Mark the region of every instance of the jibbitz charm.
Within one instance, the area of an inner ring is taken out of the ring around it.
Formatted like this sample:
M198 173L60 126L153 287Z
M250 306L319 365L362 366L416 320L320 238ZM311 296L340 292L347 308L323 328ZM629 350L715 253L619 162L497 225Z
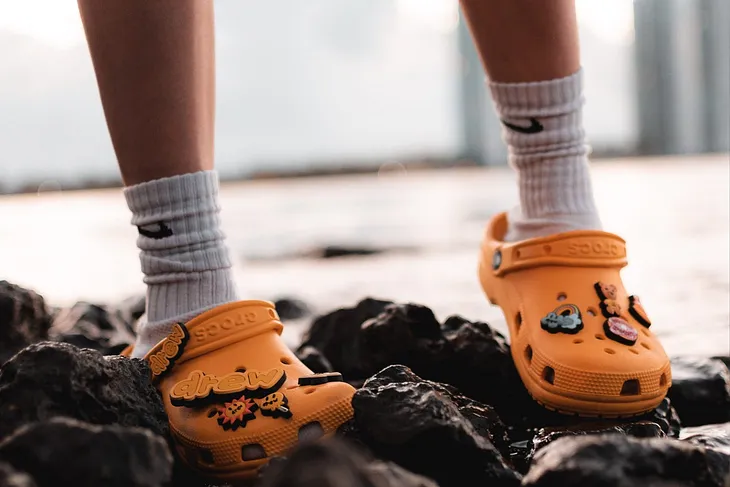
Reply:
M542 328L550 333L561 333L573 334L577 333L584 327L579 309L576 305L567 304L558 307L541 319L541 324Z
M620 317L609 317L604 324L604 331L607 337L620 343L631 346L635 344L638 338L638 331L630 325L627 321Z
M177 359L182 355L185 346L190 337L187 329L183 323L177 323L172 326L172 330L162 343L161 348L147 359L147 361L152 371L152 377L154 381L159 378L171 369Z
M619 316L621 313L621 307L617 301L617 289L615 285L599 282L594 285L594 287L598 295L601 300L600 307L605 317Z
M243 396L226 403L217 409L218 414L217 419L218 424L226 430L230 429L235 431L239 427L245 427L248 421L255 419L255 412L258 407L253 401Z
M276 417L290 418L292 415L288 405L288 400L284 394L280 392L276 392L268 395L257 402L262 414L266 416Z
M642 305L638 296L629 296L629 312L634 319L642 325L648 328L652 325Z

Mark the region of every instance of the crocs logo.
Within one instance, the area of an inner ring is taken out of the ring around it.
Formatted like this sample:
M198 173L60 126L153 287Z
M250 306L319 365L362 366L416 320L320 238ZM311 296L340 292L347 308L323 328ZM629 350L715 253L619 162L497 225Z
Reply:
M220 399L220 396L231 398L236 397L243 393L248 397L264 397L278 390L286 380L286 372L282 369L272 369L266 372L259 372L251 369L244 372L234 372L222 376L208 375L198 370L191 372L187 378L175 384L170 393L170 398L173 405L191 407L211 399Z
M157 379L171 368L177 359L182 355L185 345L190 337L186 327L182 324L178 323L173 325L171 332L168 336L162 343L160 349L149 357L147 361L152 371L153 379Z
M212 322L196 327L193 332L196 342L200 342L205 340L209 337L214 337L224 332L249 324L254 324L257 320L257 313L250 311L243 313L239 313L235 315L226 317L222 320L218 322Z
M591 242L578 243L576 242L570 244L568 248L568 254L572 256L578 255L585 256L593 255L602 256L621 256L620 246L615 243L609 243L601 241L595 241Z

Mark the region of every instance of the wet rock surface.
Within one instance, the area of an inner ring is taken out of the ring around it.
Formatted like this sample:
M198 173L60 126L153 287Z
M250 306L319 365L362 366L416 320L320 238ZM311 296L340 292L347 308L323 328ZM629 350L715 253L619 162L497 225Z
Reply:
M262 476L261 487L439 487L434 481L408 471L393 463L376 460L341 441L329 441L303 446L295 450L287 460L273 463Z
M672 360L672 385L668 394L671 399L672 403L682 419L683 426L693 426L707 424L722 423L730 421L730 372L723 361L715 359L691 357L677 357Z
M34 423L19 429L0 444L0 459L19 471L31 473L33 479L39 487L55 487L60 485L126 487L156 487L164 485L171 479L172 457L164 440L147 430L117 426L96 426L66 418L54 418L49 421Z
M43 342L27 347L2 366L0 373L0 441L17 428L28 423L63 416L101 425L114 424L146 428L157 434L165 436L168 430L167 421L159 395L149 380L150 372L148 366L141 360L118 357L105 357L93 350L83 349L64 343Z
M355 418L340 428L338 438L301 446L269 466L257 485L280 487L318 485L389 486L540 485L625 485L630 486L721 485L729 477L730 431L726 358L674 358L671 396L652 412L629 420L589 420L557 414L538 406L527 394L515 370L506 339L487 324L453 316L440 323L428 307L366 298L354 307L341 309L314 319L296 355L315 372L337 370L360 389L354 399ZM0 358L24 348L0 368L0 451L19 451L28 462L0 455L0 485L42 486L51 480L51 472L65 464L69 477L55 477L55 485L117 485L101 479L110 471L127 470L118 476L127 485L170 485L174 487L201 487L210 485L178 463L171 469L165 440L169 431L159 396L149 382L149 368L141 361L112 356L134 339L135 323L144 311L144 297L133 297L116 306L82 303L50 312L40 295L8 283L0 283L0 339ZM305 311L296 300L281 300L276 306L287 319L300 319ZM72 438L68 451L56 454L64 436ZM92 462L78 460L86 454L87 447Z
M49 328L51 324L51 316L42 296L31 290L23 288L5 281L0 281L0 365L14 354L26 346L42 340L47 339Z
M536 454L531 469L524 479L523 485L527 486L604 487L614 486L629 487L662 487L675 486L720 487L725 486L730 474L730 457L719 452L672 439L638 439L618 434L611 435L567 437L559 439Z
M494 443L506 445L504 426L491 408L476 403L445 386L420 379L404 366L390 366L369 379L356 393L353 399L354 416L353 429L348 436L357 438L377 456L397 463L412 471L433 478L443 487L462 485L466 483L497 485L519 485L519 475L507 465Z

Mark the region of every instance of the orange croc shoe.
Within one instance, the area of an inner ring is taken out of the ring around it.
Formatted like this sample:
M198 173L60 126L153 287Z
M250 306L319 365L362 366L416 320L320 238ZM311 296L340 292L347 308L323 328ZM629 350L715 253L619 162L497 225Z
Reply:
M548 408L571 414L606 417L633 416L652 409L659 405L671 384L670 361L658 340L651 330L651 323L637 296L629 296L624 288L619 270L627 264L625 241L616 235L600 231L575 231L509 243L502 241L507 229L507 215L502 213L490 220L481 251L479 274L481 284L491 303L501 307L509 328L513 360L524 384L534 399Z
M329 435L353 416L352 399L354 388L343 381L339 373L315 374L299 361L279 337L283 327L272 303L261 301L242 301L219 306L204 313L187 323L175 325L169 336L156 345L145 357L151 368L154 381L162 396L177 454L188 465L211 479L234 482L255 476L258 469L272 457L282 455L299 441Z

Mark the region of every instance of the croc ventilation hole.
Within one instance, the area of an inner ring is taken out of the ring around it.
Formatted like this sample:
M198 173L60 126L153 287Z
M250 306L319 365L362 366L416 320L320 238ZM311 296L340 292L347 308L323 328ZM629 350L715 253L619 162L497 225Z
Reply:
M667 382L666 374L663 373L660 378L659 385L661 387L662 387L666 386Z
M235 369L235 371L241 373L245 373L247 369L245 368L247 367L240 366Z
M287 357L281 357L280 359L281 363L285 365L289 365L291 364L291 360Z
M269 316L273 319L278 319L278 317L275 311L271 309L269 309L268 314L269 312Z
M516 327L516 331L518 334L520 330L522 325L522 316L521 312L517 312L514 322Z
M623 385L621 390L620 395L624 396L633 395L640 395L640 384L638 379L630 379L625 381Z
M262 459L266 458L266 453L262 445L258 444L250 444L242 446L242 460L247 461Z
M214 459L211 450L203 448L199 448L201 449L198 449L198 456L201 463L212 465L214 464Z
M533 355L533 351L530 345L528 345L525 349L525 356L529 364L531 362Z
M583 343L583 339L577 338L573 340L573 344L578 344Z
M298 438L300 442L304 442L315 441L324 436L324 431L320 423L315 421L306 424L300 427L298 433Z
M641 332L647 337L649 337L650 336L648 332L645 328L641 328Z
M543 249L546 254L550 254L552 250L551 246L549 245L544 245Z
M542 373L543 378L546 382L550 384L554 384L555 371L552 367L546 366L543 371L543 375Z
M601 334L596 334L594 335L597 340L605 340L605 336Z
M612 355L616 353L616 351L614 349L610 348L605 348L604 351L606 353Z
M304 393L306 395L313 394L316 390L316 388L314 387L310 387L306 389L305 388Z
M639 351L634 348L629 348L629 351L634 354L637 355L639 354Z
M595 317L597 314L596 310L593 308L591 307L587 309L587 314L590 316Z
M651 350L651 348L647 343L643 342L642 341L641 346L648 350Z
M562 292L557 295L557 301L565 301L567 298L567 294L563 292Z
M208 415L207 413L208 418L212 418L218 414L218 412L217 408L211 408L213 409L209 410Z

